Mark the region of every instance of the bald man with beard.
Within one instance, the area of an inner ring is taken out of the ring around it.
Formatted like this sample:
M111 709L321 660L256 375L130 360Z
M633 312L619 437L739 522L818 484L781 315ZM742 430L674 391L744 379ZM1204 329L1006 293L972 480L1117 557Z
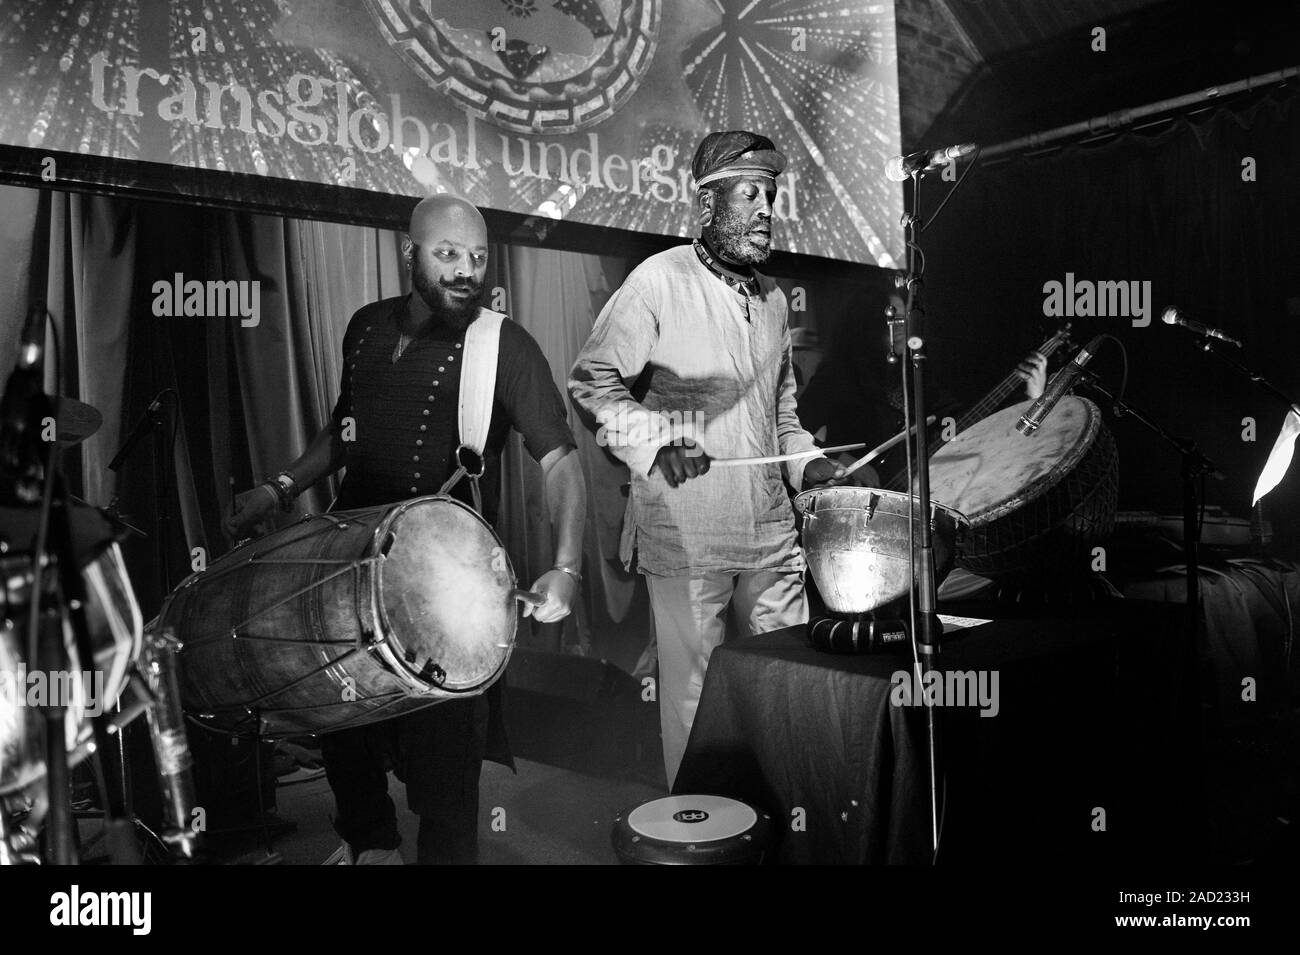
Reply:
M457 468L458 428L457 404L466 331L473 322L496 315L481 308L488 255L486 224L476 207L463 200L440 195L418 203L402 245L414 292L364 306L350 320L343 340L343 381L332 418L302 455L275 478L240 496L226 526L233 538L243 538L280 508L288 510L298 493L346 465L336 509L372 507L436 493ZM484 696L440 703L383 722L323 735L320 746L338 811L335 826L344 843L328 862L338 864L400 864L396 809L386 790L389 766L406 785L408 807L420 817L417 858L421 864L477 862L478 782L484 755L511 766L501 719L498 682ZM491 524L496 519L501 453L512 426L544 472L547 504L555 534L556 565L531 585L546 601L525 611L544 624L567 616L578 596L586 488L563 403L539 346L527 332L508 319L501 322L493 408L483 455L482 513ZM470 482L464 479L449 493L473 507ZM344 419L351 419L356 440L343 441Z

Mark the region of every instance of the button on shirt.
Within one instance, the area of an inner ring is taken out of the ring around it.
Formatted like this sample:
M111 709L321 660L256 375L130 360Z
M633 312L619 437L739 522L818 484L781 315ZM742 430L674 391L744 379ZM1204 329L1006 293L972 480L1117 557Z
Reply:
M597 439L631 468L631 486L619 556L630 568L634 553L641 572L662 576L696 575L708 572L804 567L796 542L793 512L781 476L798 489L808 458L782 464L718 468L673 489L652 465L659 448L677 437L693 437L712 458L767 456L813 449L817 444L797 421L786 298L772 279L755 273L755 294L729 283L707 267L691 245L683 245L646 259L608 301L572 370L568 388L575 402L597 420Z
M345 418L352 421L346 472L336 507L342 509L384 504L437 492L455 468L454 452L459 443L457 410L465 330L437 324L415 340L401 336L400 321L408 306L408 296L370 304L354 314L344 335L344 366L340 394L333 415L336 428L344 429ZM500 457L511 425L519 431L530 454L538 461L554 448L573 446L563 402L538 343L515 322L502 322L493 409L484 453L485 473L481 483L485 518L493 522L499 493ZM468 480L463 480L450 493L468 504L472 499Z

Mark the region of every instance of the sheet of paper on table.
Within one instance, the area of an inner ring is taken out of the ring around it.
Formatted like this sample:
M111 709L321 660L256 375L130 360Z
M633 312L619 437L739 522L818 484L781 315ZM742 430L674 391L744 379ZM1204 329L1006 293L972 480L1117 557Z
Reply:
M991 620L971 617L962 617L944 614L939 614L938 617L943 624L945 633L950 633L959 630L971 628L992 622Z

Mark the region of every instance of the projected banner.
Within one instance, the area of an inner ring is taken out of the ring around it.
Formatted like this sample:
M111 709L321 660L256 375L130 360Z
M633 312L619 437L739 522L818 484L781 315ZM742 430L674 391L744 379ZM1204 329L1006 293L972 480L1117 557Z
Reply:
M901 256L901 188L883 179L884 160L900 150L893 0L201 0L113 2L6 0L0 34L0 143L419 196L449 190L487 208L670 235L694 235L690 162L696 143L708 131L744 127L770 136L791 161L779 189L777 248L892 267Z

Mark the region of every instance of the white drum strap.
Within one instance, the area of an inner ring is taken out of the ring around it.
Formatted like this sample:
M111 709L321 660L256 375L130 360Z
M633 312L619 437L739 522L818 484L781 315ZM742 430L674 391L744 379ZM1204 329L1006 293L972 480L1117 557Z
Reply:
M456 453L457 468L438 493L447 494L463 477L470 477L475 511L482 511L481 495L478 483L485 466L483 456L492 416L499 351L501 322L506 318L502 313L480 308L479 314L466 331L458 399L458 428L460 443ZM472 451L477 459L477 474L467 467L462 456L464 450Z

